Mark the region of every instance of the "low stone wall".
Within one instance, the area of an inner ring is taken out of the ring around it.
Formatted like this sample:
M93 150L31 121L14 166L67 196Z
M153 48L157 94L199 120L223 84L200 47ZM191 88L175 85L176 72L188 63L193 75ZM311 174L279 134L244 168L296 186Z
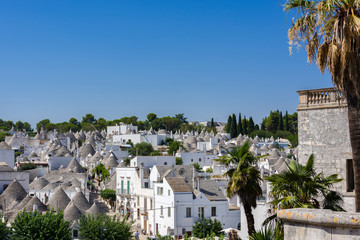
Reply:
M342 212L334 212L330 210L318 209L304 209L288 209L279 211L277 216L284 221L284 239L287 240L339 240L360 240L360 214L356 213Z

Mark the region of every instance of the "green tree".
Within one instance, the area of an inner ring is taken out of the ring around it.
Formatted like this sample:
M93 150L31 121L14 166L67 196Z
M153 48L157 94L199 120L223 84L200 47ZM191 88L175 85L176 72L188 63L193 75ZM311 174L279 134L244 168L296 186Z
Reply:
M101 175L101 181L106 181L104 180L110 177L110 173L109 172L101 162L100 164L99 164L94 168L93 168L92 172L93 174L98 176L99 178Z
M232 120L231 115L229 115L228 120L226 125L225 130L227 133L230 133L231 129Z
M231 124L230 133L231 138L236 138L238 134L237 133L237 122L235 114L233 114L231 120L232 120Z
M312 154L308 160L307 164L303 165L292 159L288 165L287 163L287 170L281 173L272 175L264 178L269 182L272 187L270 193L274 200L271 203L274 209L303 208L321 208L330 209L334 211L344 211L341 207L342 199L340 195L336 191L330 190L334 183L338 183L344 179L339 179L337 174L335 174L325 177L323 173L316 173L314 166L314 157Z
M180 149L178 148L182 147L182 144L180 142L176 141L172 141L169 145L168 150L169 151L167 151L169 155L175 155L175 153Z
M176 165L182 165L183 163L183 161L181 157L176 157Z
M248 134L249 132L248 131L247 122L248 122L246 118L246 116L244 116L244 119L242 121L242 126L244 134Z
M0 240L8 240L10 236L9 237L10 231L10 230L7 226L7 219L2 220L4 221L0 221ZM4 218L3 217L2 213L1 215L0 213L0 219Z
M230 198L236 195L239 196L241 202L244 208L245 215L247 220L248 232L250 237L255 231L255 225L254 218L252 212L252 208L256 208L257 204L256 199L262 195L262 190L260 185L261 179L259 170L253 166L257 163L257 159L250 151L250 143L246 142L243 146L240 146L233 149L232 152L227 151L228 155L220 158L218 161L224 164L224 165L230 169L223 175L229 178L229 181L226 188L226 195Z
M211 120L210 126L211 128L215 128L214 119L212 117Z
M197 162L193 163L195 164L190 164L193 165L196 171L199 172L202 170L202 169L199 163Z
M255 130L255 125L252 117L250 115L248 123L248 134L249 134Z
M279 114L279 121L278 119L279 123L278 126L278 130L282 130L280 131L284 130L283 118L282 113L281 111Z
M193 236L202 239L211 236L211 235L220 236L222 228L222 224L216 219L212 220L211 218L199 218L196 222L192 229Z
M184 113L180 113L182 114L176 114L175 117L177 119L181 122L179 123L187 123L187 118L184 117Z
M76 126L80 127L80 124L76 118L72 117L71 119L70 117L69 123L70 123Z
M150 143L143 142L141 143L137 143L134 147L129 150L129 153L134 156L151 156L152 152L154 152L154 149Z
M95 121L94 126L96 129L96 130L101 131L106 129L106 120L103 118L99 118L99 119Z
M284 6L285 10L290 13L294 14L292 27L288 31L290 50L291 51L293 45L298 46L305 46L307 53L307 58L310 63L316 62L321 72L324 73L326 69L330 72L334 84L342 93L346 97L348 106L348 112L349 130L354 163L355 195L356 211L360 212L360 109L360 52L358 51L360 47L360 14L359 1L349 0L331 0L333 1L317 0L302 1L296 0L286 0Z
M28 212L24 211L18 213L14 221L11 225L11 239L18 240L44 240L53 239L64 240L68 240L72 239L70 224L63 219L63 212L56 213L49 211L44 214L42 214L36 211L32 212Z
M284 123L284 129L285 131L289 131L289 124L288 111L286 111Z
M85 122L81 124L81 129L86 132L88 132L95 131L96 129L91 123Z
M126 220L127 219L120 220L120 217L116 217L116 214L112 217L105 215L100 214L96 217L90 215L87 217L84 215L81 216L79 223L79 230L81 238L87 240L108 240L119 239L128 240L132 239L131 223Z
M49 119L45 119L43 120L42 120L36 124L36 128L38 133L40 132L42 127L44 128L46 124L49 124L50 122L50 120Z
M85 123L94 124L96 120L94 116L95 115L93 115L89 113L87 114L83 117L82 118L82 124Z
M151 122L156 119L157 119L157 115L154 113L150 113L147 115L147 119L150 123Z
M241 113L239 113L239 116L237 130L238 134L244 134L243 130L242 125Z
M22 131L24 129L24 125L23 122L19 121L15 123L15 129L18 131Z

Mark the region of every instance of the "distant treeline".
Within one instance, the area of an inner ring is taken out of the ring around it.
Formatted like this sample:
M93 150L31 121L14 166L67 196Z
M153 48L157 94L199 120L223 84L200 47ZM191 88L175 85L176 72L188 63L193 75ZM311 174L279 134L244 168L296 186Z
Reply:
M225 131L230 134L231 138L236 138L239 134L246 135L253 137L257 136L261 138L270 138L272 135L275 138L283 138L287 139L291 142L293 146L297 146L298 142L298 137L297 133L298 131L297 116L297 112L290 114L286 111L284 117L281 111L278 110L270 112L269 116L265 117L259 125L255 124L251 116L247 120L246 116L242 117L240 113L237 118L235 114L229 115L227 123L225 127Z

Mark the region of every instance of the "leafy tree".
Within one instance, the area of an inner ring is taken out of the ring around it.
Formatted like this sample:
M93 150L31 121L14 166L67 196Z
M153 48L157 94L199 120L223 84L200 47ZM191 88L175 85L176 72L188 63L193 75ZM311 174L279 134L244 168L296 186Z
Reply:
M247 120L245 115L244 118L242 121L242 124L243 128L242 126L244 134L248 134L249 132L248 133Z
M81 124L81 129L86 132L88 132L95 131L96 129L91 123L85 122Z
M255 125L252 117L250 116L248 123L248 132L249 134L255 130Z
M151 122L156 119L157 119L157 115L154 113L150 113L147 115L147 119L150 123Z
M109 176L110 178L110 173L109 172L101 162L100 164L98 164L94 169L93 167L92 173L97 175L99 177L101 176L102 179L100 180L105 181Z
M134 147L129 150L129 153L134 156L150 156L153 151L154 153L154 150L151 144L149 143L143 142L141 143L137 143Z
M210 126L211 128L215 128L214 119L212 117L211 120Z
M268 117L266 118L265 119L265 124L266 130L274 133L278 130L280 114L279 111L271 111Z
M237 129L238 135L241 134L245 133L243 131L242 124L241 113L239 113L239 116Z
M241 202L244 208L244 211L247 219L247 223L249 236L255 232L254 218L252 212L252 208L256 208L257 204L256 199L262 195L262 190L260 185L261 179L259 170L253 166L257 163L257 159L250 151L250 143L246 142L243 146L240 146L233 149L232 152L227 151L228 155L220 158L218 161L224 164L229 170L223 175L229 178L229 181L226 188L226 195L230 198L236 195L239 196Z
M217 236L218 236L221 234L222 226L221 222L216 219L212 220L211 218L199 218L199 219L195 224L192 229L193 236L197 237L198 238L205 238L210 236L214 234Z
M125 157L124 162L126 165L126 166L130 166L130 163L131 159L130 158L126 158Z
M177 119L181 122L179 123L187 123L187 118L184 117L184 113L180 113L182 114L176 114L175 117Z
M176 130L181 123L181 121L179 119L170 117L169 116L167 117L163 117L160 119L163 124L165 127L167 131L171 131Z
M284 129L285 131L289 131L289 124L288 111L286 111L285 118L285 122Z
M106 129L106 120L103 118L99 118L99 119L95 121L94 126L98 131L102 131L102 130Z
M229 115L226 127L225 129L227 133L230 133L231 129L232 120L231 115Z
M76 118L72 117L71 119L70 117L69 123L74 125L80 127L80 124Z
M284 6L285 10L290 13L294 14L292 27L288 31L290 47L290 51L293 45L298 46L304 46L306 50L309 63L316 62L321 72L324 73L326 69L330 72L333 82L346 98L348 106L348 116L350 137L353 156L355 181L355 199L356 211L360 212L360 115L360 52L358 51L360 47L360 43L359 39L360 35L360 14L359 1L349 0L336 0L328 1L312 0L306 1L290 0L286 0Z
M232 120L231 124L230 133L231 138L236 138L238 134L237 133L237 123L235 114L233 114L231 120Z
M287 170L281 173L272 175L264 178L269 182L272 187L270 193L274 199L271 203L274 209L301 208L321 208L330 209L334 211L344 211L341 207L342 199L338 192L329 189L335 184L343 180L344 179L339 179L337 174L335 174L325 177L323 173L316 173L314 166L314 157L312 154L308 160L307 164L303 165L292 159L287 166ZM321 203L320 199L324 199Z
M6 136L9 136L10 134L1 130L0 131L0 142L5 141Z
M20 166L20 170L23 171L27 170L36 169L37 167L38 166L32 163L25 163L27 164L23 164Z
M160 156L164 155L160 152L156 150L152 152L151 155L152 156Z
M183 161L181 157L176 157L176 165L182 165L183 163Z
M71 229L69 223L63 219L63 212L56 213L52 211L49 211L44 214L40 213L36 211L32 212L28 212L24 211L18 213L14 221L11 225L11 239L22 240L44 240L53 239L64 240L68 240L72 239L71 233Z
M279 117L279 118L278 130L282 130L280 131L284 130L283 119L282 112L280 112Z
M45 127L45 125L50 123L50 120L49 119L46 119L42 120L36 124L36 128L38 133L40 132L42 127Z
M22 131L24 128L24 124L20 121L19 121L15 123L15 129L18 131Z
M93 115L89 113L87 114L83 117L82 118L82 124L86 123L91 124L91 125L95 123L96 119L95 119L94 115Z
M176 141L172 141L169 145L168 150L169 151L167 151L169 155L175 155L175 153L180 149L178 148L182 147L182 144L180 142Z
M193 165L196 171L199 172L202 170L202 169L199 163L197 162L193 163L195 164L190 164Z
M9 238L10 230L7 226L7 219L4 219L4 221L0 221L0 240L8 240ZM0 213L0 219L4 218L3 217L2 213L1 215Z
M137 125L137 121L138 117L134 116L130 116L132 117L124 117L120 119L120 122L122 122L126 124L131 124L135 126Z
M119 239L128 240L132 239L131 223L126 220L127 219L120 220L120 217L116 217L116 214L112 217L105 215L100 214L97 218L91 215L88 216L82 215L80 219L79 226L80 238L87 240L108 240Z
M153 120L150 124L150 125L153 129L157 131L157 130L162 129L166 128L165 127L164 122L163 124L162 120L157 118L158 119Z

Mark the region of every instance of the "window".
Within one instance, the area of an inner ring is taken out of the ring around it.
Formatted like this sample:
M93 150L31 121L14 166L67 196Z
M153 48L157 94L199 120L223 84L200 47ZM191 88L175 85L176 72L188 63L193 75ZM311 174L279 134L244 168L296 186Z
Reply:
M147 198L145 196L144 201L144 210L147 211Z
M170 196L170 190L168 190L168 196Z
M8 186L8 184L4 184L3 187L3 191L5 191Z
M137 205L140 206L140 197L137 197Z
M201 158L199 158L199 162L201 162Z
M191 159L191 162L193 162L193 159Z
M189 217L187 218L191 217L191 207L187 207L186 210L186 217Z
M168 217L171 217L171 209L172 208L168 207Z
M347 159L346 162L346 178L347 192L353 192L354 190L354 177L353 160L351 159Z
M160 213L161 216L163 216L163 206L161 206Z
M144 183L145 187L145 188L149 188L148 184L149 186L148 182L146 182Z
M216 216L216 207L212 207L211 210L211 216Z
M79 230L75 229L73 231L73 236L74 238L78 238L78 231Z
M164 165L167 165L167 162L164 162Z
M198 210L198 217L200 218L204 218L204 207L199 207Z
M152 199L150 199L150 210L152 210Z
M127 194L130 194L130 182L128 179L127 184Z
M163 195L163 188L161 187L157 187L157 195Z

